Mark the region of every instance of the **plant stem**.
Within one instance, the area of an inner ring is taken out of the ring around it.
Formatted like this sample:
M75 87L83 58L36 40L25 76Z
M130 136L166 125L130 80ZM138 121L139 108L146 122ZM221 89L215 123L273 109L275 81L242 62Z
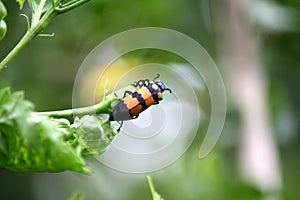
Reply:
M151 176L147 175L147 178L150 189L152 195L152 199L155 199L155 191Z
M65 110L53 111L41 112L37 112L37 114L55 118L65 118L69 119L74 117L75 116L79 116L89 114L110 114L111 112L111 104L112 100L108 99L108 100L101 101L101 102L93 106L91 106L80 108L69 109Z
M56 16L63 13L71 10L91 0L75 0L71 1L64 6L63 4L61 7L53 7L44 14L40 20L40 18L43 8L45 4L46 0L41 0L37 11L32 16L32 21L31 28L29 29L18 43L1 62L0 65L0 72L5 68L6 68L9 63L31 42L53 19Z
M0 72L5 68L6 68L9 63L29 44L46 26L50 23L57 14L57 12L54 12L56 11L52 9L45 13L45 14L37 24L29 30L26 33L23 37L18 43L0 63Z
M56 8L56 11L60 14L68 11L74 9L74 8L79 6L91 0L72 0L74 1L67 2L67 3L62 5L60 8Z

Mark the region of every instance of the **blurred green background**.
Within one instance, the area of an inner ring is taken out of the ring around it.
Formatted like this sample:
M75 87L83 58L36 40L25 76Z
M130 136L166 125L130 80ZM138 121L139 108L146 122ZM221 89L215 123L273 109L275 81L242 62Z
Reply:
M72 92L74 79L82 61L93 48L108 37L129 29L139 27L163 27L173 29L188 35L200 43L214 59L223 74L228 97L228 111L223 133L215 149L203 160L198 159L197 154L209 121L209 116L201 122L197 136L190 148L178 161L166 168L152 174L156 190L166 199L185 199L189 200L210 199L287 199L300 199L299 183L300 177L300 151L299 122L300 86L299 81L300 69L299 65L300 33L300 0L272 0L254 1L222 0L189 0L142 1L134 0L93 0L85 5L57 18L46 28L45 33L56 33L54 38L38 37L12 62L7 70L0 74L0 86L11 86L14 91L25 90L26 98L34 102L37 111L63 109L72 107ZM95 173L92 177L70 172L56 174L42 173L30 173L16 174L0 169L0 199L67 199L75 192L81 192L86 199L152 199L145 176L120 173L95 163L91 161ZM267 160L256 160L262 165L270 168L278 178L261 176L267 184L247 179L241 166L240 155L244 147L240 141L244 123L243 102L236 97L244 91L232 87L232 79L247 78L247 73L233 75L242 66L232 67L235 63L244 63L248 59L250 63L255 63L264 90L262 99L265 101L266 123L271 131L271 146L275 148L270 155L279 160L276 166L269 165ZM26 31L26 20L18 14L29 13L28 7L20 11L15 1L3 0L9 13L6 19L8 26L7 36L0 44L0 58L1 61ZM180 62L183 61L158 51L153 53L139 53L139 57L146 57L147 61ZM240 49L249 49L256 55L249 54L239 60ZM209 113L209 103L201 105L203 110Z

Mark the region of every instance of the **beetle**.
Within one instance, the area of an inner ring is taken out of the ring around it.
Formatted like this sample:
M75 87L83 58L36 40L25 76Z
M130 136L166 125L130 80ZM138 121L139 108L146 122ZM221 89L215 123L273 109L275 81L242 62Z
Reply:
M116 104L113 108L112 112L109 118L110 121L122 121L134 119L138 117L141 112L142 112L152 105L158 104L163 99L162 94L165 91L169 91L171 94L172 92L170 89L165 87L165 85L160 80L156 80L160 77L159 73L153 80L154 81L149 81L149 79L140 80L132 84L134 87L138 88L136 92L126 91L124 93L123 99Z

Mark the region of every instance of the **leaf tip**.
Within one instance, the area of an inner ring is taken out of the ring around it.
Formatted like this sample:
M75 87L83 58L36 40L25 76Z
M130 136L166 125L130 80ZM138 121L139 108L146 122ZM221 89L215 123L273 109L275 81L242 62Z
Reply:
M15 1L19 4L20 10L22 9L25 2L25 0L17 0Z

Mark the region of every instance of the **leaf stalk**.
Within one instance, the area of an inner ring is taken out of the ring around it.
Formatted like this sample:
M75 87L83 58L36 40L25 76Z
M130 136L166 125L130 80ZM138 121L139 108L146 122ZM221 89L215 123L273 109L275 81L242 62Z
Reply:
M91 106L86 106L88 107L70 109L55 111L37 112L37 114L55 118L62 118L71 119L75 116L80 116L90 114L110 114L111 112L111 104L113 100L114 99L108 98L95 105Z

